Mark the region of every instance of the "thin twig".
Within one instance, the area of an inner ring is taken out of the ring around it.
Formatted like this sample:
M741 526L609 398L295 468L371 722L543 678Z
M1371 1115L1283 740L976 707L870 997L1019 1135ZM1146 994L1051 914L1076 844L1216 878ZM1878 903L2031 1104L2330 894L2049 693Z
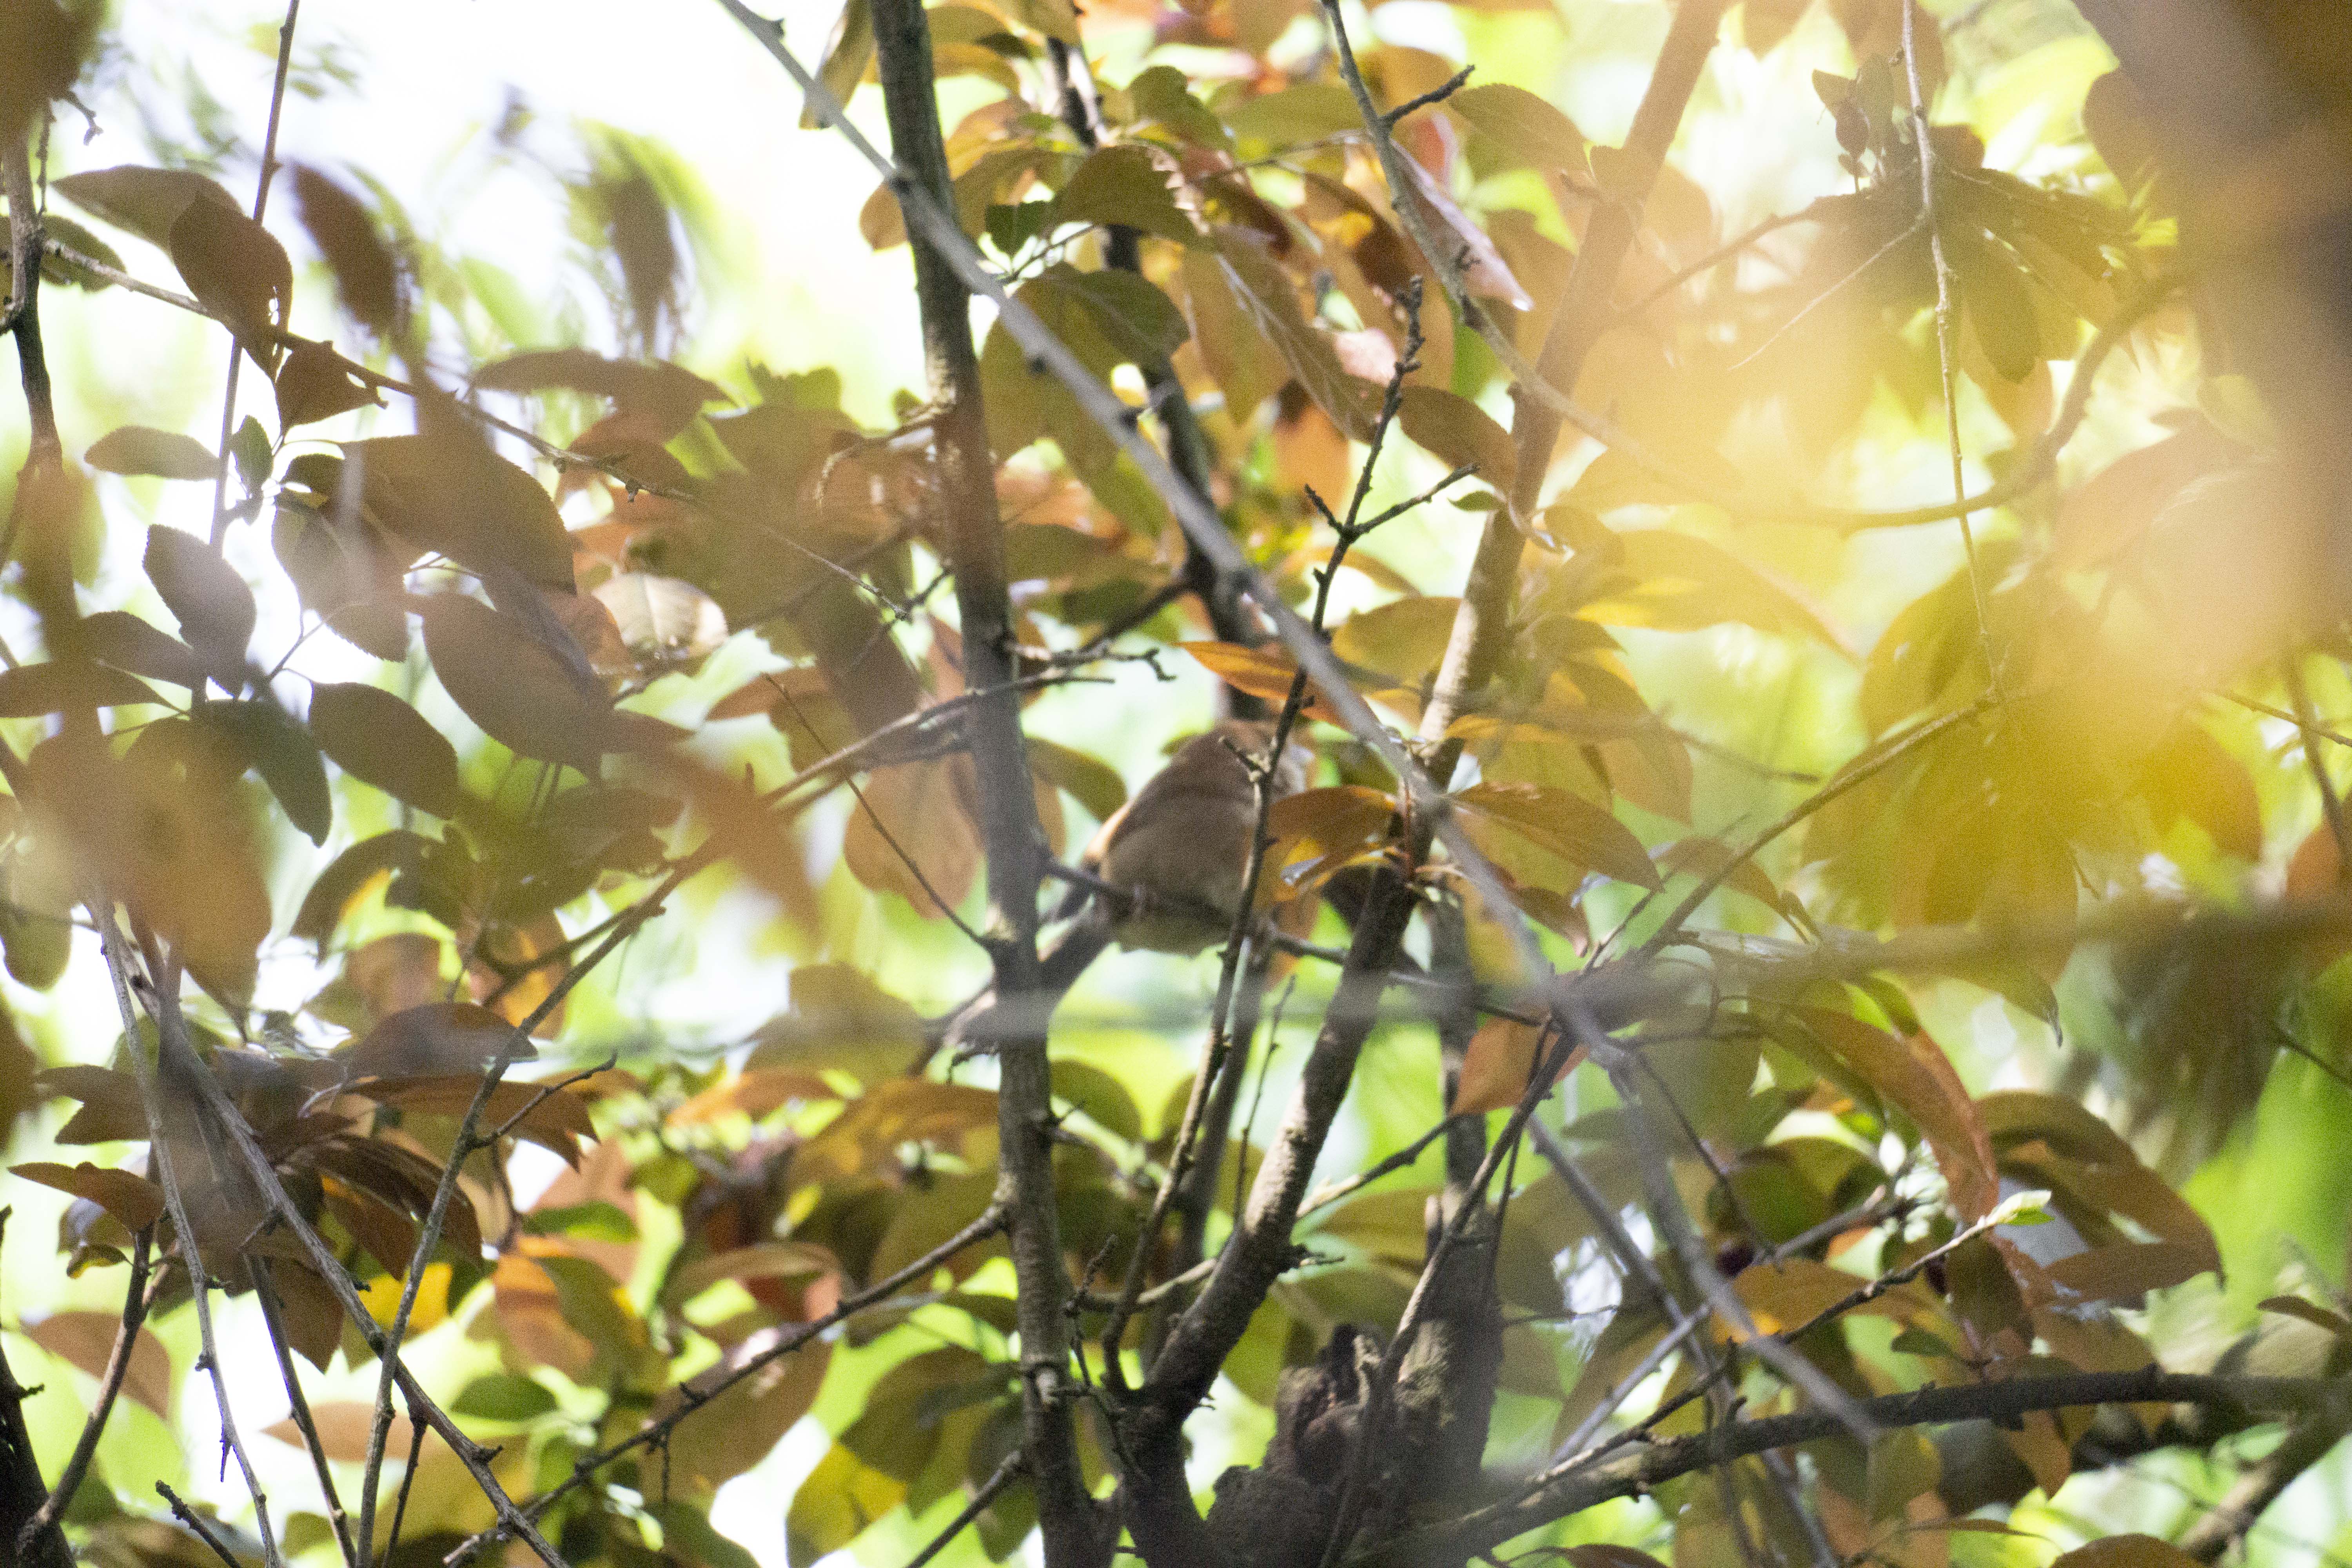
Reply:
M1017 1451L1008 1455L988 1479L974 1491L965 1507L906 1564L906 1568L924 1568L991 1507L998 1496L1021 1474L1024 1467L1024 1456Z
M1910 120L1920 182L1920 220L1927 227L1936 287L1936 332L1955 501L1965 500L1966 491L1958 400L1958 376L1954 342L1954 272L1948 255L1937 189L1937 165L1918 61L1916 34L1919 6L1916 0L1902 0L1902 52L1909 96ZM1987 587L1983 581L1970 514L1964 507L1958 515L1975 615L1979 648L1986 666L1988 688L1997 702L2004 701L2003 684L1992 639Z
M155 1484L156 1490L164 1499L173 1514L214 1552L229 1568L245 1568L236 1556L209 1523L189 1505L165 1482L159 1480Z
M34 1560L37 1536L55 1527L85 1479L138 1345L140 1331L165 1279L162 1271L150 1272L154 1226L137 1231L120 1326L93 1404L73 1450L46 1501L19 1531L16 1548L29 1562Z
M2352 880L2352 824L2347 823L2344 803L2314 741L2317 731L2314 707L2305 679L2299 656L2291 654L2282 660L2282 673L2293 704L2306 764L2320 799L2323 816L2337 851L2337 881Z
M277 167L276 148L290 63L290 56L300 0L289 0L286 17L278 31L278 47L252 216L257 225L263 219ZM236 334L232 335L215 464L211 542L215 552L223 545L229 519L226 491L244 346Z
M331 1464L293 1361L280 1299L268 1260L255 1256L249 1260L270 1342L288 1397L290 1413L312 1462L328 1517L345 1563L353 1563L357 1561L348 1517L338 1493Z
M1620 323L1635 320L1654 305L1697 278L1719 267L1778 230L1801 223L1819 220L1826 210L1844 202L1848 198L1836 196L1822 198L1800 210L1769 217L1720 246L1663 281L1638 300L1617 312Z

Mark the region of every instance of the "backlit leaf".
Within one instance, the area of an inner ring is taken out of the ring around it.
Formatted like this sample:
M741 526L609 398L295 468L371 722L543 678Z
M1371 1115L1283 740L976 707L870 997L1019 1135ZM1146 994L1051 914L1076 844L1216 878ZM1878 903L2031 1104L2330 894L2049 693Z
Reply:
M530 475L492 453L472 424L455 413L442 412L425 420L422 434L345 443L345 461L362 464L362 491L369 518L419 550L437 551L477 571L505 565L533 584L567 592L573 588L570 544L552 500Z
M85 452L85 461L92 468L122 475L147 475L174 479L210 482L219 468L215 456L200 442L184 434L136 426L123 426L101 437Z
M82 650L93 660L130 673L180 685L192 692L202 689L208 677L202 658L187 645L138 616L123 611L104 611L84 617L79 626Z
M1405 432L1414 442L1453 468L1471 467L1480 479L1500 490L1508 489L1516 469L1516 454L1509 436L1482 409L1466 399L1435 387L1414 385L1404 389L1399 418Z
M451 744L408 704L392 693L374 687L352 683L323 683L313 688L308 724L320 749L343 771L417 808L445 818L456 816L461 800L457 754Z
M293 285L291 263L280 243L262 226L240 211L207 200L191 200L173 223L166 247L194 297L226 324L266 374L275 371L280 353L275 333L286 324Z
M306 342L292 349L278 370L274 382L280 431L362 408L381 405L381 397L352 373L350 364L328 344Z
M93 1310L58 1311L21 1330L26 1337L94 1379L104 1377L121 1326L120 1313ZM173 1383L168 1352L152 1331L142 1326L135 1335L121 1389L121 1394L167 1421Z
M163 1190L144 1177L125 1170L100 1167L86 1161L70 1167L59 1163L41 1162L18 1164L8 1168L13 1175L85 1198L102 1206L134 1232L154 1224L164 1214Z
M343 305L354 319L381 337L389 337L399 321L401 307L398 267L381 238L372 216L355 195L317 169L303 164L295 169L294 185L300 222L333 273Z
M167 250L173 227L191 201L208 201L230 213L243 216L238 202L216 182L194 172L126 165L60 177L52 183L52 190L103 220Z
M270 699L207 702L194 710L196 722L214 727L230 737L254 772L261 777L296 827L321 846L332 824L331 799L319 748L310 733Z
M1105 147L1088 155L1061 190L1053 208L1056 221L1123 226L1183 244L1200 241L1200 232L1177 205L1170 186L1170 174L1151 151L1138 143Z
M52 660L0 671L0 718L25 718L99 708L159 702L158 695L129 673L93 663Z
M470 1003L440 1002L407 1008L386 1018L341 1054L341 1061L349 1078L425 1079L480 1071L503 1050L511 1060L531 1059L537 1053L508 1021L489 1010Z
M1483 841L1496 828L1516 835L1580 870L1589 869L1642 887L1659 888L1659 873L1637 837L1602 808L1566 791L1537 784L1481 784L1464 789L1454 797L1474 840Z
M245 686L245 657L257 617L252 589L208 542L191 534L159 523L149 530L143 562L148 577L177 619L183 637L205 660L215 679L226 690L236 691Z
M1546 100L1524 89L1502 83L1480 83L1461 88L1444 102L1446 111L1488 139L1515 163L1541 170L1580 171L1584 163L1585 140L1569 118Z
M610 708L586 696L555 655L519 622L472 598L441 594L422 602L425 646L436 674L458 707L489 735L520 754L568 764L592 774L609 742Z

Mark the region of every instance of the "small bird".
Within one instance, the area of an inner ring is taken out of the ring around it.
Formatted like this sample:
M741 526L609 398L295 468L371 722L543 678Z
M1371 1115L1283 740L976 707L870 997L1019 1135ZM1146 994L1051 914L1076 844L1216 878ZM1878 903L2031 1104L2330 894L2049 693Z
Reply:
M1266 754L1274 726L1259 721L1227 720L1183 742L1158 773L1103 823L1080 856L1077 867L1108 886L1132 890L1125 900L1113 899L1085 884L1072 884L1049 919L1069 921L1041 947L1039 992L1024 1019L990 1018L1000 1008L993 987L958 1011L947 1027L946 1041L961 1048L982 1043L977 1035L1002 1036L1024 1026L1035 1028L1108 944L1186 955L1223 940L1245 893L1243 884L1256 819L1257 797L1253 768ZM1275 764L1275 798L1297 793L1307 785L1309 755L1293 744Z

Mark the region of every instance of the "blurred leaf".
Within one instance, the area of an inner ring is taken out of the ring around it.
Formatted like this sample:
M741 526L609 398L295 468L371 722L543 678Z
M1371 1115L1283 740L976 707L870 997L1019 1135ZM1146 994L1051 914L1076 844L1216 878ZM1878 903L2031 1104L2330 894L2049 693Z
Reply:
M259 224L238 210L206 200L191 199L172 224L166 246L178 270L197 301L223 320L265 374L274 373L281 353L275 333L285 326L290 305L293 282L291 263L281 245Z
M1543 1032L1512 1019L1493 1018L1481 1023L1466 1048L1451 1111L1456 1115L1516 1107L1528 1089L1538 1068L1537 1052ZM1551 1079L1556 1084L1583 1058L1580 1047L1565 1057Z
M570 593L573 586L571 546L552 501L530 474L493 454L467 419L456 412L420 413L420 434L344 443L344 462L361 465L362 494L370 519L420 550L435 550L478 572L499 566L510 568L533 584Z
M593 588L593 595L611 612L620 640L638 658L656 662L689 662L713 652L729 636L725 615L709 595L683 580L638 573L618 573Z
M1619 880L1651 889L1662 887L1662 879L1641 841L1605 810L1565 791L1535 784L1476 784L1454 797L1464 814L1464 826L1483 847L1496 829L1507 831L1569 863L1579 870L1596 870Z
M1105 147L1089 154L1061 189L1052 208L1056 222L1122 226L1188 245L1201 241L1201 233L1178 206L1170 185L1170 174L1152 150L1138 143Z
M294 348L278 367L274 383L280 431L359 409L381 405L381 397L353 373L349 363L325 343L303 343Z
M1517 163L1544 171L1580 172L1585 161L1585 140L1567 116L1544 99L1521 88L1502 83L1483 83L1463 87L1444 101L1447 112L1494 142L1497 149ZM1751 12L1757 0L1748 0Z
M436 672L456 704L488 734L520 755L568 764L592 775L614 740L611 708L587 695L550 648L520 622L463 595L436 595L421 602L425 645Z
M93 1378L103 1379L121 1325L120 1313L91 1310L56 1311L22 1330L27 1338ZM121 1393L167 1422L173 1384L168 1353L152 1331L142 1326L135 1335Z
M319 747L306 730L268 698L247 700L204 702L193 710L195 721L226 734L276 798L290 822L316 844L322 846L332 823L332 802Z
M644 416L650 421L650 432L657 441L667 441L692 422L705 405L732 401L722 388L669 361L619 361L574 348L526 352L496 361L476 371L470 380L477 389L526 394L559 387L611 399L617 407Z
M730 1386L682 1420L668 1441L667 1454L654 1458L647 1468L667 1476L671 1485L702 1496L761 1463L814 1404L830 1363L831 1344L821 1339L772 1361ZM766 1329L730 1349L719 1364L663 1396L647 1416L655 1421L675 1412L689 1392L703 1392L771 1347L779 1331Z
M0 717L25 718L108 707L159 703L159 696L134 677L121 670L92 663L47 661L0 671Z
M125 611L102 611L82 618L79 626L83 652L100 663L137 675L182 686L193 693L203 689L208 674L199 656L184 643L141 618Z
M537 1053L527 1041L519 1038L512 1025L488 1009L468 1003L441 1002L411 1007L390 1016L341 1054L341 1062L349 1079L412 1079L481 1072L502 1050L508 1050L511 1060L531 1059Z
M802 1483L787 1510L785 1524L788 1562L795 1568L802 1568L850 1543L869 1525L905 1500L908 1483L866 1463L837 1441Z
M213 454L200 442L184 434L138 426L120 426L89 446L84 460L94 468L123 475L149 475L173 479L211 482L219 467Z
M1407 437L1452 468L1473 467L1481 480L1500 491L1509 489L1516 468L1516 453L1509 435L1475 404L1433 386L1416 385L1404 388L1399 418Z
M1369 857L1384 852L1393 837L1396 804L1386 793L1361 786L1341 785L1304 790L1274 801L1266 820L1269 841L1257 896L1261 907L1313 892L1341 869Z
M869 0L846 0L818 65L817 78L835 102L845 105L870 65L876 45ZM823 124L814 100L803 106L799 124L802 131L818 130Z
M344 307L355 320L383 339L391 337L402 316L399 268L379 237L374 221L362 203L346 189L312 166L297 165L294 181L300 221L333 274Z
M349 909L373 885L397 872L415 873L421 866L432 841L406 830L394 830L362 841L342 851L314 880L292 924L290 935L323 945L340 926Z
M178 621L184 639L203 657L212 676L226 690L236 691L244 688L246 653L256 624L257 610L251 588L209 543L194 536L161 524L149 529L143 562L147 575Z
M64 176L52 182L52 190L101 219L168 251L174 225L191 201L208 201L231 215L243 216L236 199L215 181L194 172L125 165Z

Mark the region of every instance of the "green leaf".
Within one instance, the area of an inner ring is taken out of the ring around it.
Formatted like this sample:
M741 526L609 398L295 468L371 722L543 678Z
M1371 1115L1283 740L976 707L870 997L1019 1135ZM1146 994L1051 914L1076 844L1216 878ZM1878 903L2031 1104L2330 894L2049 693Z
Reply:
M510 1373L496 1373L474 1379L457 1395L449 1406L454 1413L488 1421L512 1424L526 1423L557 1409L557 1400L543 1385L527 1377Z
M1569 118L1549 101L1521 88L1501 83L1487 83L1462 88L1444 102L1448 112L1491 141L1498 150L1517 163L1540 170L1581 171L1585 162L1586 140Z
M386 690L357 683L331 683L314 688L309 715L310 727L320 746L344 772L416 808L445 818L456 816L462 799L457 754L452 745L406 702Z
M866 1463L837 1441L803 1481L788 1508L785 1522L788 1563L802 1568L849 1544L870 1525L900 1503L908 1494L908 1483Z
M308 731L270 699L202 703L193 710L197 723L215 728L229 737L272 793L295 826L320 846L331 827L332 805L320 749Z
M1055 222L1118 225L1182 243L1198 243L1203 237L1176 204L1171 184L1171 171L1145 146L1129 143L1103 148L1090 154L1063 187L1054 207ZM1097 277L1132 277L1117 271L1087 275Z

